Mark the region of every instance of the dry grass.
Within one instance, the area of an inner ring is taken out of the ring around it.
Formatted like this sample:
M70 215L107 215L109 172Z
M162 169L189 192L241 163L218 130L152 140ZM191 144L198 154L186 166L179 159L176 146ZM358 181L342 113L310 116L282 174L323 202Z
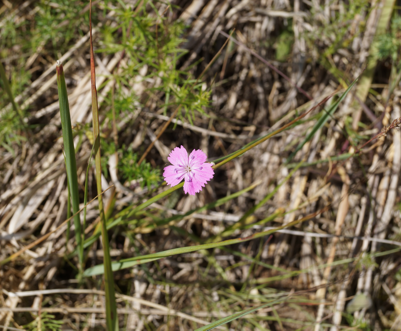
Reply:
M401 133L396 129L401 113L400 106L399 67L396 61L373 47L378 29L382 23L387 37L394 16L386 18L378 4L393 5L391 1L361 1L361 6L344 1L196 0L175 0L171 9L161 2L153 3L169 24L180 19L190 26L183 31L181 45L188 53L177 59L176 67L197 77L223 45L234 28L233 38L201 79L211 93L210 106L203 108L207 116L195 111L191 124L186 116L175 117L145 158L153 168L162 169L170 150L180 144L190 149L200 148L213 160L236 151L250 141L284 125L297 115L362 75L356 87L329 119L300 150L291 162L306 161L288 181L282 182L294 166L285 161L325 112L317 108L299 123L216 170L216 176L197 197L186 196L180 190L109 231L111 258L117 260L227 238L246 237L269 227L278 227L327 208L309 221L266 237L226 247L173 256L114 273L120 326L130 330L193 330L220 318L275 299L280 301L219 328L229 330L339 330L347 327L356 330L398 330L401 307L399 180L401 157ZM16 124L16 134L26 138L0 147L0 261L58 227L67 217L67 190L60 127L55 70L56 56L62 60L67 81L72 121L76 131L78 179L83 193L86 169L92 146L88 129L91 122L90 71L86 4L77 1L80 15L59 21L72 32L66 40L45 40L34 50L22 46L24 31L37 28L36 20L44 5L56 9L57 3L34 1L3 1L0 6L2 35L17 41L6 41L0 54L17 103L24 112L29 134ZM10 330L45 325L50 330L51 320L63 320L63 330L105 330L103 277L93 276L77 282L74 230L67 237L65 225L0 269L0 323ZM158 89L163 84L153 77L144 79L153 69L141 64L138 70L130 68L130 54L123 48L114 52L99 51L95 54L102 138L106 142L116 141L119 149L130 147L141 156L173 113L176 105L166 105L166 91ZM114 184L104 195L106 210L112 217L128 206L140 203L164 189L157 186L142 188L139 181L126 182L121 176L114 152L105 142L103 190ZM129 29L118 28L117 14L102 2L96 2L95 49L104 49L109 27L117 37ZM170 224L153 226L153 223L207 204L249 187L259 180L259 186L221 205L196 213ZM102 263L103 250L99 240L87 248L86 268ZM87 207L86 232L88 238L94 233L99 217L95 201ZM118 113L114 132L111 100L114 83L117 92L132 98L125 104L115 102ZM234 223L283 182L276 194L241 223ZM89 200L96 196L94 170L92 165L89 170ZM366 144L356 157L341 159L341 155L354 152L382 131L387 135ZM365 70L369 53L377 58L372 76ZM1 98L1 116L13 110L5 94ZM136 73L128 81L115 84L127 69ZM279 211L283 211L268 224L260 221ZM15 24L17 36L12 36L10 24ZM271 65L260 60L252 54L257 54ZM133 6L135 1L122 1Z

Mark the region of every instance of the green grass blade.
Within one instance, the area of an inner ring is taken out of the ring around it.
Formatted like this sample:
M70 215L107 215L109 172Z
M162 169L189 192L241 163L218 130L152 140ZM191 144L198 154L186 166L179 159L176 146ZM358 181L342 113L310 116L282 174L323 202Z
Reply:
M78 183L76 163L71 124L70 113L67 93L62 63L57 63L56 69L59 100L62 129L67 177L68 184L71 196L73 212L75 214L74 218L75 234L78 249L79 267L80 273L82 272L83 254L83 244L80 217L78 213L79 209L79 202Z
M320 265L309 268L298 270L292 271L281 275L264 278L260 278L250 281L251 284L264 284L282 280L290 278L295 277L301 274L309 273L316 269L321 271L327 267L333 267L343 265L350 264L360 259L360 256L356 256L356 257L335 261L331 263L320 264ZM370 257L380 257L389 255L397 253L401 251L401 247L398 247L384 252L380 252L372 253Z
M240 222L240 221L236 222L221 233L214 237L210 238L207 242L214 242L219 241L225 238L226 237L230 236L237 230L245 230L260 225L264 225L265 223L273 221L276 218L285 214L285 212L284 208L279 208L272 214L260 221L255 223L251 223L253 222L253 217L249 217Z
M323 114L307 136L297 147L290 155L287 160L287 163L291 161L292 159L301 148L310 140L311 140L318 130L324 126L328 120L334 113L338 107L340 103L341 103L357 81L357 79L350 84L350 85L347 89L342 95L328 110L324 110L324 114Z
M215 243L209 243L205 244L172 249L157 253L140 256L119 261L112 264L112 270L115 271L131 267L135 265L151 262L165 257L198 251L204 249L208 249L227 246L252 240L266 236L276 232L279 230L287 228L298 224L308 220L327 210L328 206L316 212L300 219L278 227L273 229L257 233L245 238L237 238ZM84 277L102 274L104 273L104 265L98 265L96 266L85 270Z

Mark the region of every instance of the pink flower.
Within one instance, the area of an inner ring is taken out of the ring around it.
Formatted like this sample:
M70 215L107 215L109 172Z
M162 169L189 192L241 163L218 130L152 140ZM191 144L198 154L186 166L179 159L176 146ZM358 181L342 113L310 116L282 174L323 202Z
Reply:
M189 156L185 148L182 145L181 147L177 147L169 154L168 160L173 164L166 167L165 166L163 175L167 184L172 187L180 183L182 179L186 180L183 187L186 194L194 195L202 190L205 185L214 175L214 171L211 163L205 163L207 157L205 153L200 150L193 150Z

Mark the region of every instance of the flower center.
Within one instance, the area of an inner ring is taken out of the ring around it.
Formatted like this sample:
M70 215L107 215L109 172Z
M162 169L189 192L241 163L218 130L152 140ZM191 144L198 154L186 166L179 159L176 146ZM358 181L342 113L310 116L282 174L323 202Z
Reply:
M191 172L191 168L189 165L185 167L185 171L188 173Z

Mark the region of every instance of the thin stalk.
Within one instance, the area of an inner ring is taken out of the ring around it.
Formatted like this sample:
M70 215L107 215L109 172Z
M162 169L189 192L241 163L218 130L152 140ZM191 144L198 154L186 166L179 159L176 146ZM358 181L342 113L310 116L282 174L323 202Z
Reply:
M115 296L114 281L111 266L111 262L109 244L106 221L103 204L101 182L101 161L100 140L99 117L97 96L96 83L95 64L93 48L92 29L91 17L92 11L92 0L90 0L89 18L90 32L90 56L91 78L92 107L93 129L93 134L96 153L95 156L96 176L96 180L98 195L98 201L100 216L104 261L104 275L106 299L106 323L108 331L113 331L118 330L118 320Z

